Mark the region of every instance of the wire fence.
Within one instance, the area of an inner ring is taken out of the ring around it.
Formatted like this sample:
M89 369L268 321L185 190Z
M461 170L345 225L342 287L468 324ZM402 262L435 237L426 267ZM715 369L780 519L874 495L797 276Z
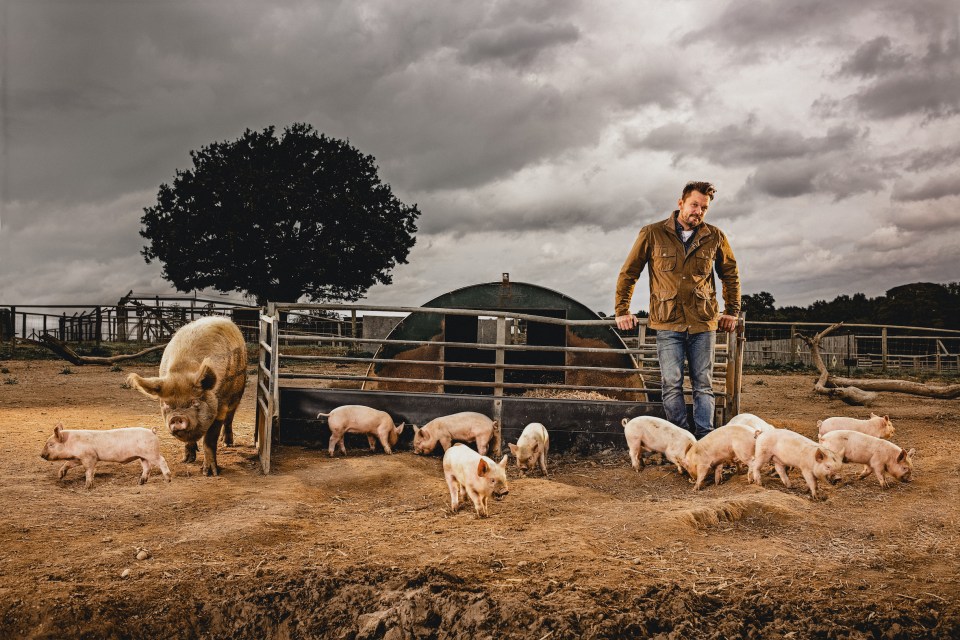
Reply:
M205 316L228 316L240 329L248 343L257 343L260 306L229 304L196 298L158 297L152 299L125 299L116 305L17 305L0 307L0 342L9 344L15 350L18 339L40 342L43 336L50 336L66 343L121 346L131 343L140 346L165 344L182 325ZM320 315L291 313L284 316L284 325L290 334L302 333L330 337L357 336L362 332L362 319Z
M819 348L822 359L828 370L839 372L885 372L905 374L928 373L954 375L960 373L960 332L951 330L885 325L852 324L839 327L821 339ZM809 347L800 335L811 337L827 328L829 324L808 323L748 322L746 324L746 341L744 355L744 366L771 369L813 367Z
M135 297L126 297L115 305L34 305L0 306L0 341L15 349L17 337L38 342L45 333L67 343L122 346L130 343L140 346L163 344L184 324L203 316L216 315L230 317L240 328L249 344L257 343L260 308L192 297ZM939 375L960 375L960 331L889 325L850 324L842 326L821 340L820 351L827 369L839 373L882 372L894 375L934 374ZM395 316L309 309L284 313L281 322L285 336L314 336L317 345L346 348L352 351L375 350L377 340L384 338L402 318ZM811 336L831 325L823 323L754 322L747 320L744 366L748 368L794 370L813 367L809 348L798 334ZM655 332L641 322L638 332L618 332L629 347L649 350L655 343ZM508 326L508 342L522 345L526 335L522 322L514 320ZM481 320L478 342L492 342L495 338L495 320ZM652 382L657 383L654 361L651 371Z

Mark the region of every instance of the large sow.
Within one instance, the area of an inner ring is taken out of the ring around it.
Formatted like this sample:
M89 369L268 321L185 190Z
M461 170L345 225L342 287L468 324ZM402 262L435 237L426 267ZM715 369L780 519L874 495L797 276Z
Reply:
M172 435L185 443L184 462L193 462L196 458L198 440L203 439L204 457L202 468L205 475L219 475L216 457L217 442L223 426L225 444L233 445L232 422L244 391L247 365L246 346L241 332L230 319L212 316L199 319L180 328L165 348L160 365L158 377L144 378L136 374L130 374L126 381L147 396L161 401L161 415Z

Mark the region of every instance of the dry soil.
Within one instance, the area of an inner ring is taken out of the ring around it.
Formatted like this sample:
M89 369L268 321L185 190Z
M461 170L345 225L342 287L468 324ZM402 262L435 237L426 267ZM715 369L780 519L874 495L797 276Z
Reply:
M882 490L874 477L855 481L857 467L848 465L846 483L826 490L826 500L812 501L796 471L792 490L772 476L759 488L738 474L698 492L669 466L649 466L639 475L630 468L625 447L588 456L556 455L549 460L551 475L521 478L510 468L511 494L492 505L489 519L478 519L471 508L451 514L439 456L420 457L405 449L390 456L351 446L346 458L303 447L276 447L273 474L261 475L253 446L253 376L235 422L236 446L220 449L221 477L203 477L197 464L181 463L182 446L162 430L157 404L122 384L127 373L155 374L155 366L71 367L68 374L62 361L0 361L0 420L3 448L0 487L0 637L61 638L580 638L628 637L681 638L947 638L960 636L960 489L959 402L882 393L874 411L892 416L896 444L917 449L913 482ZM58 420L67 428L158 427L164 454L175 476L166 484L155 470L146 485L138 486L139 464L102 463L91 490L84 489L81 467L57 480L58 464L40 459L40 449ZM867 416L868 411L812 394L812 376L746 376L743 409L815 438L816 420L833 415Z

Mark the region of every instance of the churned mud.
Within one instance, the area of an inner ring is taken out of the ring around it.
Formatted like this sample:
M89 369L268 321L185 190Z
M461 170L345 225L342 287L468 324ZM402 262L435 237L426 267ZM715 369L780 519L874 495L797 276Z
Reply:
M58 463L42 461L38 454L57 420L68 428L161 427L157 404L122 385L129 371L152 375L156 367L75 367L66 375L61 361L0 361L0 416L3 456L0 479L0 637L69 638L536 638L895 638L960 637L960 403L887 394L871 410L892 416L898 445L917 448L913 482L881 490L874 477L855 481L858 466L848 465L845 484L827 489L825 501L811 501L797 472L793 490L769 476L762 489L731 473L723 484L697 492L669 466L648 465L640 475L630 468L625 447L585 456L553 455L550 477L510 475L510 495L491 506L491 517L480 521L470 508L451 515L439 456L369 454L359 440L348 441L348 456L330 459L322 449L276 447L273 474L261 476L252 444L254 398L252 377L235 423L236 446L220 450L221 477L203 477L198 463L184 464L181 445L159 428L163 451L175 477L168 485L155 470L146 485L138 486L139 464L101 464L91 490L84 490L81 467L57 481ZM869 411L813 395L811 376L746 376L743 409L815 438L816 420L832 415L867 417Z

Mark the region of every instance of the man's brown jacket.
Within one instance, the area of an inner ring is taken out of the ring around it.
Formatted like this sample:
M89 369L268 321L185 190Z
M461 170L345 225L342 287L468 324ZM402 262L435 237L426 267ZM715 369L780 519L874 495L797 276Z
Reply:
M737 316L740 309L740 286L737 264L726 236L716 227L702 222L695 232L689 252L685 252L683 244L677 234L675 224L676 210L667 220L645 226L641 230L619 274L616 288L615 309L617 316L628 315L635 284L644 268L648 266L651 293L649 327L653 329L697 333L717 329L719 315L715 283L713 275L715 269L723 284L724 314Z

